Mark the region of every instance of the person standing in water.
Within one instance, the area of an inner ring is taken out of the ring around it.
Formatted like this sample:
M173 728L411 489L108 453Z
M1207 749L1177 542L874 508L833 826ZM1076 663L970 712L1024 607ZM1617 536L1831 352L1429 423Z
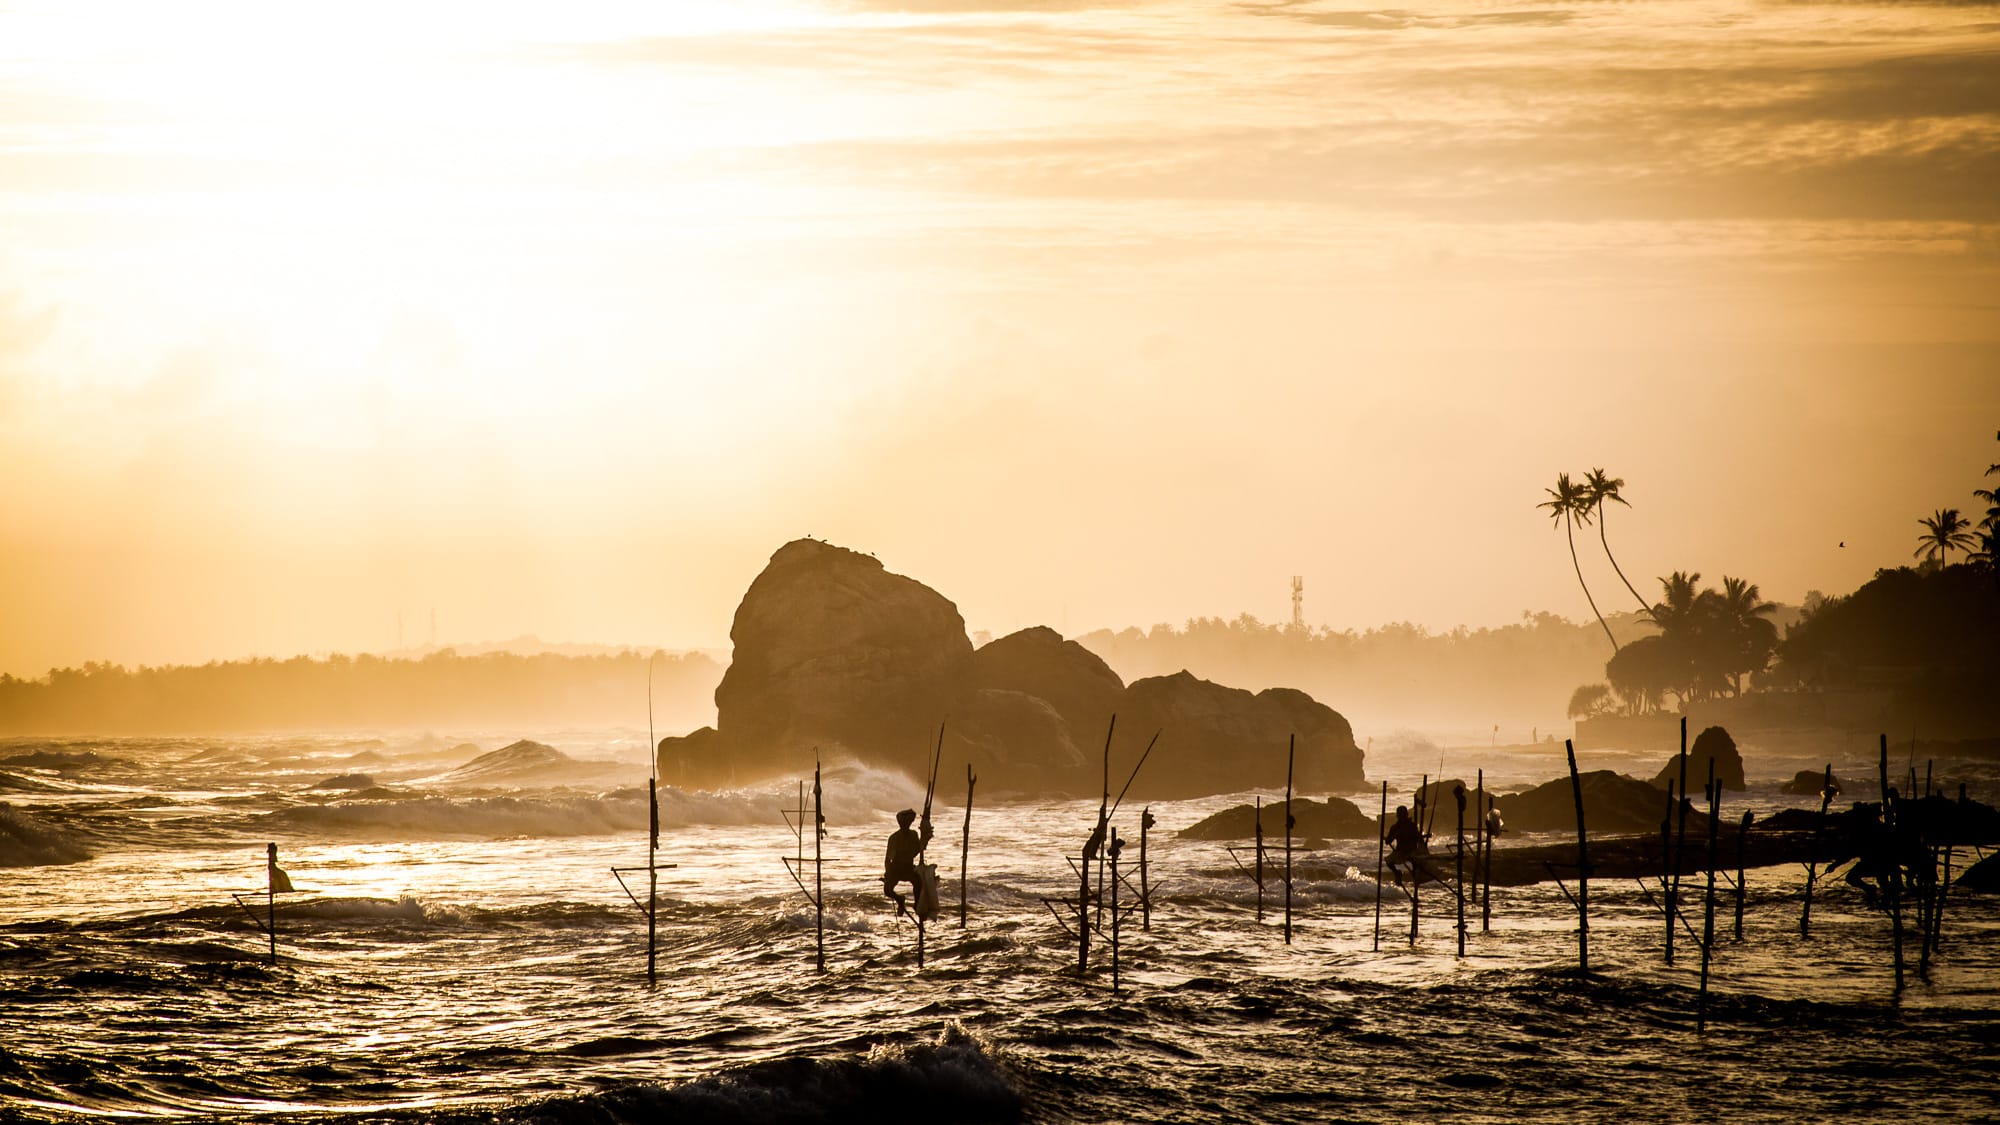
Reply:
M907 899L895 889L901 883L909 883L914 893L920 889L916 860L925 850L933 835L933 828L927 817L921 826L921 832L912 829L911 824L918 816L913 809L904 809L897 814L899 829L888 837L883 880L885 894L896 901L899 916L907 912Z

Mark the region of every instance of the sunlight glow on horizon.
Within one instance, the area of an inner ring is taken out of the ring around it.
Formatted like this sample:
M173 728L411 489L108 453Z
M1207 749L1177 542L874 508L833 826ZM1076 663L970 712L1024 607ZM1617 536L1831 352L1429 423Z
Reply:
M1533 506L1555 472L1607 465L1644 504L1615 526L1640 572L1744 573L1787 601L1906 560L1917 514L1969 501L2000 421L1999 219L1985 174L2000 168L2000 36L1964 8L1860 4L1502 7L1451 0L1420 10L1355 14L1333 5L758 2L345 9L336 16L247 4L9 6L0 32L0 471L33 485L0 499L5 672L97 659L142 662L384 648L394 610L443 605L462 635L721 647L742 586L779 543L809 533L868 552L958 600L974 630L1068 621L1070 632L1243 612L1282 617L1284 577L1304 572L1325 624L1502 624L1533 608L1586 617L1563 551Z

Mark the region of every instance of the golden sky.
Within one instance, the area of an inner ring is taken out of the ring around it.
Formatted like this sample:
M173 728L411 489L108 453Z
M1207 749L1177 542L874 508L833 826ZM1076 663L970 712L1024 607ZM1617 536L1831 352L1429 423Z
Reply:
M393 647L399 610L416 644L436 608L442 641L512 638L724 647L735 601L774 548L805 533L871 552L955 598L972 628L1141 626L1208 614L1286 617L1290 574L1306 576L1308 620L1329 626L1503 624L1529 608L1587 617L1560 535L1534 507L1557 471L1604 466L1628 482L1611 541L1635 582L1678 568L1747 576L1780 600L1848 589L1914 549L1918 515L1971 501L2000 444L2000 9L1990 4L1456 1L1380 9L1335 2L1222 3L965 0L412 5L63 2L0 5L0 670L22 675L92 659L151 663Z

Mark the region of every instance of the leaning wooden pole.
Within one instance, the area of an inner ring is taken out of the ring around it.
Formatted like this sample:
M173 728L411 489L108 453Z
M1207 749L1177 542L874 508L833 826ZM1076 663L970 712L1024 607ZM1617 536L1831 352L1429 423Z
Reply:
M1573 746L1573 740L1566 739L1565 744L1572 784L1577 824L1577 853L1578 881L1577 906L1579 914L1578 944L1579 954L1579 971L1585 974L1589 973L1588 948L1589 925L1588 904L1588 882L1591 868L1588 860L1584 802Z
M1381 784L1381 810L1378 816L1378 850L1375 898L1373 951L1380 951L1382 901L1383 895L1382 885L1384 872L1384 834L1386 830L1386 810L1387 784L1385 780Z
M1830 762L1825 765L1822 793L1822 800L1812 839L1802 911L1800 921L1800 933L1802 938L1810 937L1810 920L1814 888L1818 871L1817 867L1823 835L1833 791L1833 782Z
M967 919L967 899L969 879L969 828L973 805L974 788L976 783L976 777L969 762L967 768L967 799L966 810L962 831L959 918L960 929L965 928Z
M1462 958L1465 953L1466 931L1464 886L1464 855L1465 841L1464 832L1465 792L1462 785L1455 785L1456 814L1455 882L1457 909L1457 957Z
M1706 859L1707 873L1701 948L1700 978L1698 997L1698 1031L1705 1031L1708 988L1715 928L1715 891L1718 839L1720 783L1714 778L1714 763L1711 757L1705 789L1709 806L1708 845Z
M1286 830L1285 843L1285 875L1283 932L1285 944L1289 945L1292 941L1293 904L1292 899L1293 875L1293 829L1295 825L1295 817L1293 813L1293 786L1296 737L1294 733L1288 745L1288 757L1285 814L1284 821Z

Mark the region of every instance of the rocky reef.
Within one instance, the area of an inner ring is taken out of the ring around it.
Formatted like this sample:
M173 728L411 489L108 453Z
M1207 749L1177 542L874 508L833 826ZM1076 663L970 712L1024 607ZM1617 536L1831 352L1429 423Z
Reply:
M970 763L984 793L1095 794L1102 785L1102 751L1112 724L1112 785L1120 785L1156 730L1160 738L1131 792L1140 799L1185 797L1284 784L1287 740L1297 736L1295 786L1302 792L1363 788L1362 754L1344 717L1302 692L1283 688L1251 693L1181 673L1126 683L1096 655L1045 627L1026 628L974 650L955 604L919 581L890 572L872 556L808 538L784 544L749 587L733 618L733 659L716 692L717 725L659 742L660 775L667 783L706 786L809 771L816 752L826 760L850 759L923 777L944 723L944 776L958 779Z

